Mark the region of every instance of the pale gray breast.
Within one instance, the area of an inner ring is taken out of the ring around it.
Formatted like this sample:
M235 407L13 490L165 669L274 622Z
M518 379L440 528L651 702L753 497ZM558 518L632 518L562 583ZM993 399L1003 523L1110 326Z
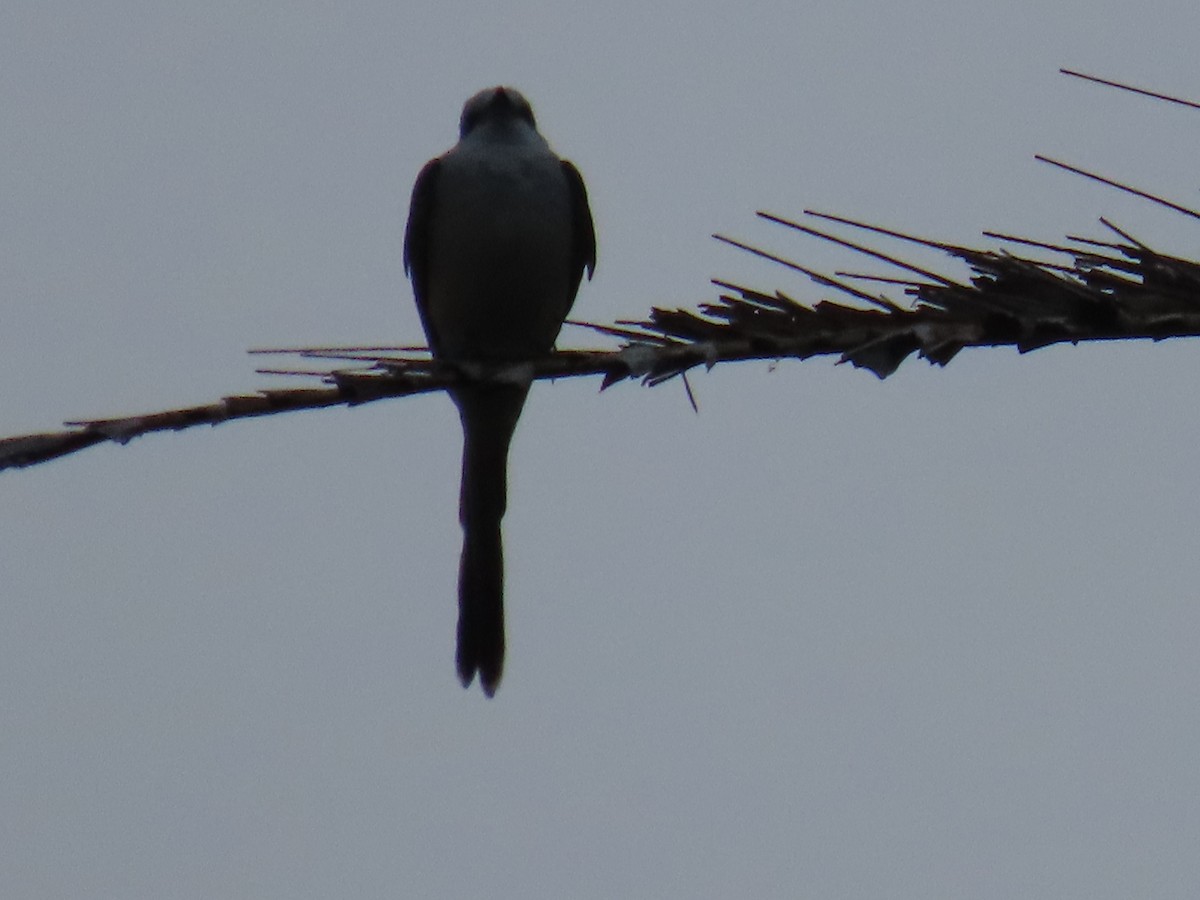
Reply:
M499 359L535 355L551 349L570 306L572 227L569 192L559 159L541 142L475 151L466 141L443 157L430 229L430 267L428 309L443 352L449 356Z

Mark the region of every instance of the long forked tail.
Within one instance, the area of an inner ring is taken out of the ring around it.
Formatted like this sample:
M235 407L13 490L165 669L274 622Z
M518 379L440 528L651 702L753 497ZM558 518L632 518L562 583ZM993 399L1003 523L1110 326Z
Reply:
M452 393L462 421L464 439L460 501L460 518L464 539L460 565L457 670L464 687L469 685L477 672L483 692L492 697L502 676L505 648L503 609L503 559L501 523L506 507L507 452L529 388L487 385L459 389Z

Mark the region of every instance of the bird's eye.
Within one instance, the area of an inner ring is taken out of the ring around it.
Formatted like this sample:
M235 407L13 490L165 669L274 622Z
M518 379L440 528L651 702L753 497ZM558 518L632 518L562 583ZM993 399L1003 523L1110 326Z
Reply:
M468 105L463 112L460 123L460 137L466 136L469 132L473 130L478 123L480 113L478 109L472 105Z
M527 100L523 96L516 102L516 111L519 117L527 122L530 126L537 127L534 118L531 106Z

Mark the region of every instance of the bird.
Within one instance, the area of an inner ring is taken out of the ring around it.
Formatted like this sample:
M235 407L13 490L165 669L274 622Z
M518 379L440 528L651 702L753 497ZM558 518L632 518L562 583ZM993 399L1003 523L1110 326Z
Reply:
M423 166L413 188L404 241L404 268L411 280L418 313L434 359L499 368L550 353L586 272L590 281L596 263L596 237L585 184L576 166L558 156L538 130L530 102L515 88L498 86L478 91L463 104L457 145ZM501 520L506 509L507 453L531 384L528 378L467 378L448 392L460 415L463 437L459 516L463 537L458 579L457 672L465 689L477 675L483 692L492 698L502 677L505 653Z

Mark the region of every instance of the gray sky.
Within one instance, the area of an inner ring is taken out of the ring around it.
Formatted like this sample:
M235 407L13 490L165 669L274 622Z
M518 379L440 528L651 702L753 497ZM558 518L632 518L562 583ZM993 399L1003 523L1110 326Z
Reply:
M694 416L678 383L651 390L579 380L536 387L514 445L507 530L509 662L496 700L460 688L453 674L459 431L450 402L432 396L149 438L0 477L0 879L11 897L586 897L1189 898L1200 892L1199 660L1196 347L1195 343L966 352L945 371L910 361L888 382L825 361L729 366L693 378L702 413ZM986 227L1055 239L1065 232L1099 235L1100 214L1169 251L1195 253L1195 223L1034 163L1033 152L1059 156L1195 204L1198 115L1057 76L1062 64L1195 97L1196 3L1075 3L739 4L239 4L15 2L0 8L0 240L0 431L11 434L54 427L61 419L166 409L268 384L242 351L261 344L417 342L421 335L399 254L410 186L422 163L454 142L461 102L479 87L510 82L532 98L544 134L585 173L599 233L599 264L574 313L599 322L712 299L714 276L820 300L821 290L709 240L719 230L829 268L865 265L753 219L756 207L794 216L810 206L967 243Z

